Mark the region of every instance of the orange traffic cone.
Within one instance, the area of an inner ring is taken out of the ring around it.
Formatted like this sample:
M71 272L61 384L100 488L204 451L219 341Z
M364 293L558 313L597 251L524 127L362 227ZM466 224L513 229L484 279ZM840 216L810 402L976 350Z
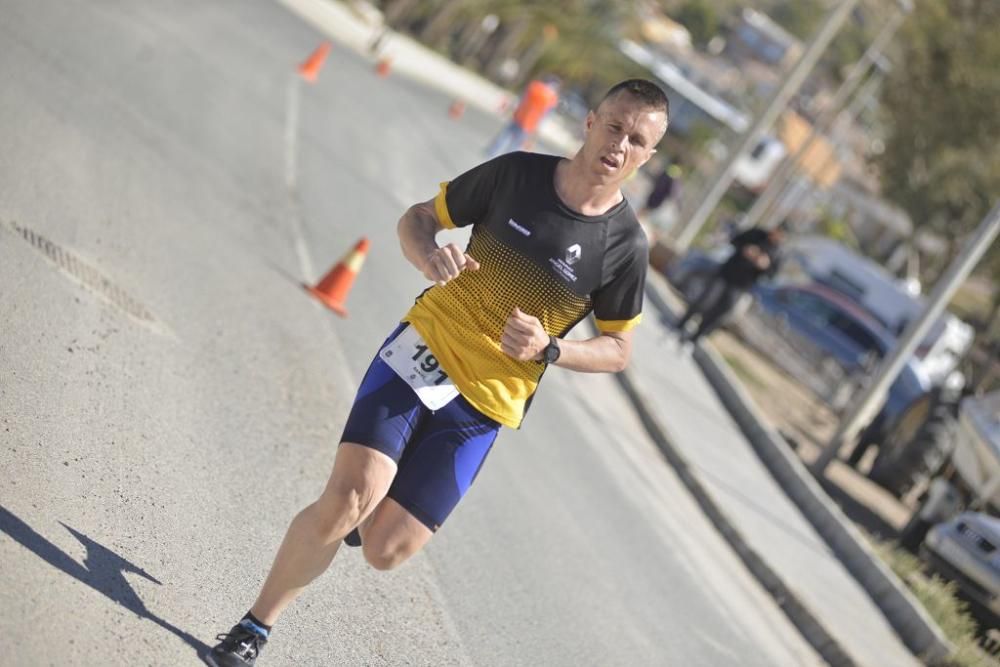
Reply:
M388 57L383 57L377 61L375 69L376 73L379 77L384 78L390 74L392 59Z
M312 53L298 68L299 73L307 82L314 83L317 79L318 75L332 47L330 42L324 42L312 52Z
M465 109L465 103L460 100L456 100L452 102L449 108L448 113L451 118L456 120L462 117L464 113Z
M363 237L348 254L343 257L322 279L315 287L303 284L303 287L332 310L343 317L347 316L345 301L354 281L362 266L369 249L369 240Z

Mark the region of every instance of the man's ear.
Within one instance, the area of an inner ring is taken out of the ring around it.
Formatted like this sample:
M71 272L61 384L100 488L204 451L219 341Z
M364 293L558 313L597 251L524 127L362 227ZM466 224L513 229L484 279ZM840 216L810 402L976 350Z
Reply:
M594 122L596 121L596 116L593 110L589 111L585 120L585 132L589 131L592 127Z
M651 150L647 156L636 168L637 169L641 167L648 162L651 157L658 151L655 148Z

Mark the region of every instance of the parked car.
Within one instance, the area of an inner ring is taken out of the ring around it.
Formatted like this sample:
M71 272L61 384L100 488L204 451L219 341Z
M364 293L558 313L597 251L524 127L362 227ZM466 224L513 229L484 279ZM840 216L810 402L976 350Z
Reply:
M908 323L919 317L927 305L920 296L908 290L906 284L869 259L842 244L827 238L807 236L791 239L784 245L782 272L786 278L795 276L828 286L846 296L869 312L893 335L899 336ZM914 353L920 364L934 384L943 384L958 366L960 360L970 348L974 335L973 328L952 314L944 313L935 322Z
M793 285L758 284L752 291L756 301L738 326L745 339L810 388L835 409L843 408L850 394L866 381L877 364L893 347L896 339L870 313L834 290L817 284ZM889 389L884 411L894 415L929 390L931 384L915 360L909 360Z
M869 260L829 240L808 238L791 240L782 251L782 267L775 279L760 282L724 322L837 411L841 411L898 337L898 322L892 319L900 308L919 308L919 303L901 292L888 275ZM961 384L961 375L954 371L956 351L946 345L952 338L932 334L933 345L926 341L911 358L890 391L887 403L867 428L870 434L895 421L904 409L935 386ZM668 278L688 301L701 295L704 286L733 250L729 244L721 244L709 250L692 249L669 269ZM827 309L811 313L813 324L789 316L792 310L801 310L786 304L760 303L751 307L752 296L760 301L787 288L814 290L840 314L834 315ZM774 327L787 327L787 318L800 335L788 341L777 340ZM967 347L969 343L963 329L960 343ZM815 345L809 338L818 337ZM937 362L947 359L950 365Z
M922 488L918 508L901 533L900 545L916 552L931 526L952 517L966 508L1000 515L1000 390L980 397L966 391L956 392L939 387L916 400L895 418L886 422L873 432L871 426L862 433L858 443L869 441L879 444L879 452L868 474L871 479L899 498L914 488Z
M972 602L981 616L985 616L994 625L1000 622L1000 519L978 512L964 512L953 518L938 524L929 530L921 549L921 554L934 570L946 578L955 581L963 595Z

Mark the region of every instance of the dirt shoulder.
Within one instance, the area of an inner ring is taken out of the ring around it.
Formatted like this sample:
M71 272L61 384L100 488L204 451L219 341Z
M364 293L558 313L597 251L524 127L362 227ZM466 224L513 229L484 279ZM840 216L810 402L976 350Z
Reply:
M722 330L711 336L711 342L738 376L771 425L781 433L806 464L813 462L838 425L838 416L807 389L767 359L728 331ZM869 532L884 539L894 539L909 517L911 509L871 482L864 474L839 461L834 461L828 469L826 478L820 481L847 516ZM860 471L867 471L873 451L861 462Z

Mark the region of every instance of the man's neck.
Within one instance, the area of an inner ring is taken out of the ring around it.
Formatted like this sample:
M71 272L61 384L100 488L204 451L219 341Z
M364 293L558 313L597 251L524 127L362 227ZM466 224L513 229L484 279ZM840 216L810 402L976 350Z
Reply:
M557 165L554 178L557 195L570 209L587 216L601 215L622 201L623 197L618 183L602 182L600 178L588 172L579 153L574 158L560 161Z

